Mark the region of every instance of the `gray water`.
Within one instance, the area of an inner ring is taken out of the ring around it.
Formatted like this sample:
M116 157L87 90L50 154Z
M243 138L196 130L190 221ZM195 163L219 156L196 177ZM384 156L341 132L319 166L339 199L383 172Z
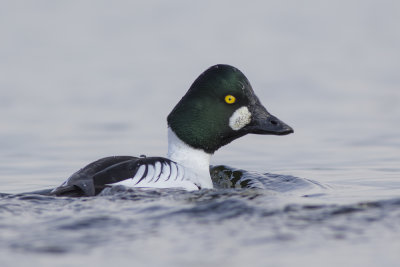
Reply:
M396 1L200 1L154 1L145 2L123 1L13 1L3 2L0 11L0 193L0 266L81 266L85 265L208 266L398 266L400 259L400 75L400 32L400 4ZM212 165L224 165L232 171L241 169L244 176L260 181L260 189L222 189L187 192L179 190L134 190L118 187L93 198L72 199L18 194L58 186L71 174L91 161L110 155L166 155L166 116L201 72L218 62L234 65L245 73L257 94L269 111L293 127L296 133L288 136L246 136L217 151L212 160Z

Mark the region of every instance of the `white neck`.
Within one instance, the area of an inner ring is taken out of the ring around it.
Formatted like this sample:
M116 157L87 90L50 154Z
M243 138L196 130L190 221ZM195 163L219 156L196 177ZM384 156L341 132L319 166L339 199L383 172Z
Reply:
M193 173L195 177L187 177L191 180L196 180L192 182L196 182L203 188L213 188L212 181L210 175L209 168L211 155L200 149L196 149L191 147L178 138L171 128L168 128L168 158L176 162Z

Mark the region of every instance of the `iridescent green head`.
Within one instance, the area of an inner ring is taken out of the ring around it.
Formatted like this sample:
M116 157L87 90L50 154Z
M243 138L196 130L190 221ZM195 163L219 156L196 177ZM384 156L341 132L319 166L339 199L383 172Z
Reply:
M285 135L293 132L293 129L275 117L268 113L255 94L248 80L243 73L234 67L227 65L216 65L209 68L196 79L188 91L171 112L167 119L168 125L182 141L194 148L201 149L208 153L213 153L222 146L228 144L233 140L249 133L262 134Z

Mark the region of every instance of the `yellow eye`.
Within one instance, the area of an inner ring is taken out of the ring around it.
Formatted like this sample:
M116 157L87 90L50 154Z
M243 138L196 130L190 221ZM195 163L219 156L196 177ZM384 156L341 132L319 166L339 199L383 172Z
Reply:
M229 104L231 104L235 103L236 99L233 95L226 95L225 98L225 102Z

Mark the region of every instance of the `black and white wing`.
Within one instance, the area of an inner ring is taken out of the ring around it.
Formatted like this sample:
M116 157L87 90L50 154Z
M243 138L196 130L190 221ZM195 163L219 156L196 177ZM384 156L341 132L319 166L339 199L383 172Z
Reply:
M140 158L128 156L116 156L103 158L92 163L86 166L72 175L60 186L54 189L50 194L60 196L93 196L98 194L106 187L113 185L123 185L131 187L147 187L162 188L179 187L190 190L196 190L200 188L185 177L185 169L180 165L175 162L165 158L159 157L140 157Z

